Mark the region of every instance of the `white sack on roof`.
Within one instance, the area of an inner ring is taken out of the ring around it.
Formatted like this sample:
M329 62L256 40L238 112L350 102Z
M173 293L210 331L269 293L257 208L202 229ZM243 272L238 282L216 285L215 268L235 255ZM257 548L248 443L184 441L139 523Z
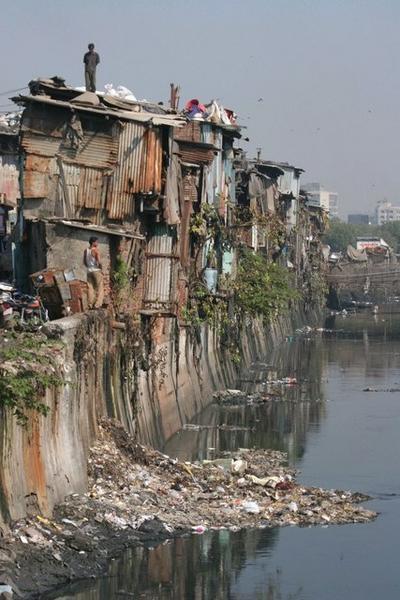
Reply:
M118 86L117 89L118 96L123 99L133 101L137 101L137 99L134 95L132 91L127 88L123 86Z
M200 115L207 121L217 124L221 123L226 125L230 125L232 124L223 106L218 104L214 99L209 106L207 104L207 113L204 115Z
M106 95L117 97L128 101L137 102L137 99L131 90L130 90L124 86L119 86L115 89L112 83L105 85Z

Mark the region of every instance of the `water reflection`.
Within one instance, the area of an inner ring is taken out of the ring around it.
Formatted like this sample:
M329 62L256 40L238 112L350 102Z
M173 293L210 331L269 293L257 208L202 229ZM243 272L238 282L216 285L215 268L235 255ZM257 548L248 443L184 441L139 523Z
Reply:
M382 391L378 393L361 391L367 386L383 390L400 381L400 320L373 317L357 319L339 317L326 325L342 331L303 338L294 338L280 347L268 360L268 364L259 364L243 376L241 386L249 392L260 390L269 374L275 371L277 377L296 377L299 385L283 388L282 401L248 406L211 406L198 417L197 424L208 425L205 429L183 431L168 443L166 452L184 459L207 458L238 447L266 447L287 451L291 461L302 468L302 480L310 484L357 489L371 493L377 498L373 507L382 513L376 522L366 525L303 529L297 528L233 531L211 531L203 535L177 539L153 549L140 548L129 551L111 566L110 576L71 587L65 593L51 596L60 600L109 600L114 598L220 600L338 600L374 600L378 597L392 598L399 597L398 563L399 515L400 508L397 457L400 451L398 431L400 424L399 395ZM236 430L219 429L221 425L235 426Z
M156 598L166 600L219 600L236 597L231 593L246 562L253 560L260 554L265 556L270 553L277 539L278 530L251 530L235 532L222 530L209 532L207 535L176 539L150 550L143 548L127 551L121 560L114 562L107 577L85 585L81 583L69 589L65 595L47 596L61 600L108 600L116 598L132 597L148 600ZM262 589L253 597L262 600L277 600L281 598L279 573L266 574Z
M270 448L288 452L289 462L294 462L304 454L307 432L311 422L316 428L325 415L326 408L322 383L324 362L323 341L321 337L309 339L298 338L289 343L282 344L271 356L268 364L259 363L245 373L237 385L248 393L265 391L265 383L272 378L292 377L297 379L298 385L274 387L282 396L262 404L246 405L222 405L212 404L191 422L200 425L200 430L181 430L164 446L164 451L171 456L184 460L190 460L214 458L223 452L240 448ZM225 426L238 429L226 430Z

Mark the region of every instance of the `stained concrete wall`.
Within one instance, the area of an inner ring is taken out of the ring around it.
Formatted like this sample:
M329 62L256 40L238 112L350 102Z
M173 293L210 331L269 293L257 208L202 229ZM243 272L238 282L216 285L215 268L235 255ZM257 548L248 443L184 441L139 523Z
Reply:
M55 504L63 500L67 494L85 492L87 484L87 461L89 448L96 436L98 418L106 415L120 420L129 432L137 434L139 441L157 446L161 445L208 404L213 390L234 384L237 373L229 357L221 351L216 335L205 326L197 339L185 328L178 329L174 318L158 318L148 322L144 321L126 331L115 329L106 311L94 311L53 322L48 328L60 335L65 344L63 367L66 386L48 391L45 400L51 411L47 417L32 414L26 429L17 424L14 417L6 410L2 411L0 429L0 526L29 514L39 512L49 517ZM289 315L278 320L267 330L256 319L244 323L240 341L244 369L253 361L266 356L269 350L306 317L294 309Z

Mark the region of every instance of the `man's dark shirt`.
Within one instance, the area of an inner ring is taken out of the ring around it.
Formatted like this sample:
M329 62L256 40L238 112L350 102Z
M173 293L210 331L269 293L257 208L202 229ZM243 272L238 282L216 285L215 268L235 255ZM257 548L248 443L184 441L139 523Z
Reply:
M85 64L85 68L86 70L91 72L95 71L97 64L99 64L100 60L99 54L96 52L90 52L90 51L85 53L83 61Z

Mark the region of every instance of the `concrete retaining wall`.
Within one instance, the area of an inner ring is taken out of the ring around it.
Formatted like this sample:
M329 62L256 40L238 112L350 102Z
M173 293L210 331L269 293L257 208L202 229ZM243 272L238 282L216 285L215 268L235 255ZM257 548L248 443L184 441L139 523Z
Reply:
M49 329L57 330L65 343L64 376L67 383L62 389L48 390L45 400L51 411L47 417L32 414L26 429L18 425L12 415L3 410L0 428L0 525L38 512L49 517L55 504L63 500L67 494L84 492L87 486L87 465L88 449L95 438L98 418L105 415L119 419L131 433L136 433L139 441L157 446L161 445L210 402L212 391L234 384L238 373L229 358L221 351L215 334L205 326L197 339L185 328L178 328L175 318L160 318L141 322L127 332L114 328L106 311L94 311L53 322ZM305 316L297 309L280 318L266 331L256 319L244 323L241 347L244 369L254 361L267 355L269 350L296 326L305 321Z

